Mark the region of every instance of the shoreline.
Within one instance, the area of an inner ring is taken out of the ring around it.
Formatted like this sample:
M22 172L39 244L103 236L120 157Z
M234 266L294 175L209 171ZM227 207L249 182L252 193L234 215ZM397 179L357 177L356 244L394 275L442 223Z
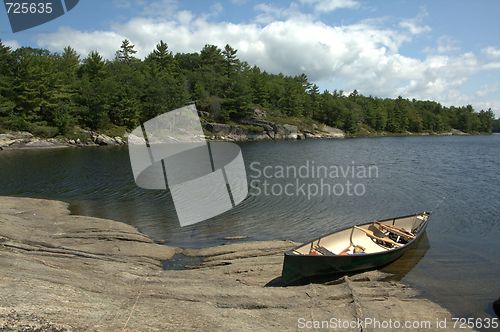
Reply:
M452 314L440 305L423 298L418 291L402 283L391 280L391 275L376 271L367 272L325 283L288 287L279 285L283 252L296 244L290 241L237 242L220 246L198 249L184 249L157 244L132 226L116 221L69 214L68 204L58 201L0 196L0 328L13 329L27 327L44 331L55 330L172 330L189 329L266 331L270 329L297 330L300 318L306 321L321 321L333 318L345 321L370 318L382 321L433 321L446 318L451 321ZM161 263L169 261L176 253L191 257L202 257L202 264L196 268L181 270L164 270Z
M71 139L63 138L51 138L47 139L34 136L30 133L24 132L9 132L5 133L0 133L0 151L23 150L37 150L52 149L75 148L128 145L127 141L127 137L111 137L101 134L96 134L96 140L83 143ZM342 134L334 135L330 133L321 134L317 133L309 135L303 134L273 138L266 136L259 137L245 136L230 137L213 135L206 135L205 138L208 141L234 142L238 143L257 142L280 141L319 140L354 139L361 138L407 137L437 137L460 136L486 136L497 134L495 133L466 133L454 130L453 131L441 133L414 133L410 132L404 133L389 133L385 132L362 135L350 135Z

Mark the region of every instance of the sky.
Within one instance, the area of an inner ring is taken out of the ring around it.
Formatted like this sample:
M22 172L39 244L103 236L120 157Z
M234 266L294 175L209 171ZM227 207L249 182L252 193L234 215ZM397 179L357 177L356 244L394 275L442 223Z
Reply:
M469 1L461 0L296 0L292 1L216 0L80 0L79 4L65 15L45 24L22 32L12 33L5 10L0 15L0 40L13 48L23 46L42 47L58 53L67 45L71 45L83 57L95 49L111 60L125 37L135 44L139 58L147 55L161 39L165 41L173 52L198 52L206 43L222 47L228 44L237 49L239 58L272 73L297 74L304 73L322 89L341 90L347 93L357 89L361 94L382 97L401 97L435 100L447 105L472 105L478 110L491 108L500 118L500 0Z

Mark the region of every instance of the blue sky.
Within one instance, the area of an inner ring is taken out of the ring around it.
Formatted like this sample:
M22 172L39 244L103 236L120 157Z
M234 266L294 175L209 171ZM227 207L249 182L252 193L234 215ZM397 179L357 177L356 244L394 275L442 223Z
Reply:
M73 46L83 57L91 50L97 50L108 58L112 58L122 39L128 38L135 44L140 56L145 56L161 38L176 52L195 52L208 42L223 47L227 42L237 49L240 58L273 73L297 74L304 72L323 89L350 91L357 89L362 93L385 97L399 96L437 100L448 105L471 104L479 109L491 107L500 117L500 19L500 1L492 0L475 1L455 0L425 1L396 0L390 1L340 0L319 0L271 1L232 0L222 1L198 0L185 1L171 0L111 0L107 1L81 0L77 7L60 18L29 30L12 34L5 12L0 15L0 39L12 47L26 46L43 47L57 52L67 45Z

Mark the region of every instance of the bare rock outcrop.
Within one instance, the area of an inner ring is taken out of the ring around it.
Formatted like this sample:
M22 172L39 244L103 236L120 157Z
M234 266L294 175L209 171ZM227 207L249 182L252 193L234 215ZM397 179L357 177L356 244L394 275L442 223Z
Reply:
M424 320L433 322L438 318L451 320L450 313L438 305L417 296L415 290L390 279L388 275L376 271L343 278L324 284L311 284L293 287L281 287L280 278L283 252L295 245L288 241L243 242L202 249L180 249L157 244L131 226L110 220L70 215L66 203L34 199L0 197L0 330L49 331L83 330L88 331L162 331L166 330L243 331L297 331L301 323L327 321L334 319L347 322L368 319L410 321ZM186 270L162 270L162 261L167 265L176 253L180 257L200 257L201 264Z
M54 148L63 147L67 146L66 142L62 142L59 140L54 138L50 138L46 139L35 137L30 133L26 132L7 132L9 133L0 134L0 150L6 150L22 148Z

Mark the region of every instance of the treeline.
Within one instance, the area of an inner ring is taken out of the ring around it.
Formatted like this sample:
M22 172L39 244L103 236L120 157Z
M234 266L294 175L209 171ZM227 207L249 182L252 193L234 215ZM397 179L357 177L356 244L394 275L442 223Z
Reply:
M268 73L237 58L237 51L228 45L223 49L208 44L198 53L172 53L162 40L144 60L136 59L134 46L128 40L124 40L114 59L108 62L95 50L82 59L69 45L62 53L53 53L43 49L24 47L13 50L0 42L0 129L29 131L41 136L67 135L78 127L101 131L117 129L128 130L135 128L139 123L193 101L197 103L198 109L206 112L211 121L234 122L251 115L255 108L261 108L276 116L318 121L354 134L363 131L410 132L441 132L454 128L467 132L491 132L494 119L492 110L475 112L472 106L446 107L434 101L380 98L360 95L356 90L347 96L341 91L320 91L317 85L310 83L306 75L290 76Z

